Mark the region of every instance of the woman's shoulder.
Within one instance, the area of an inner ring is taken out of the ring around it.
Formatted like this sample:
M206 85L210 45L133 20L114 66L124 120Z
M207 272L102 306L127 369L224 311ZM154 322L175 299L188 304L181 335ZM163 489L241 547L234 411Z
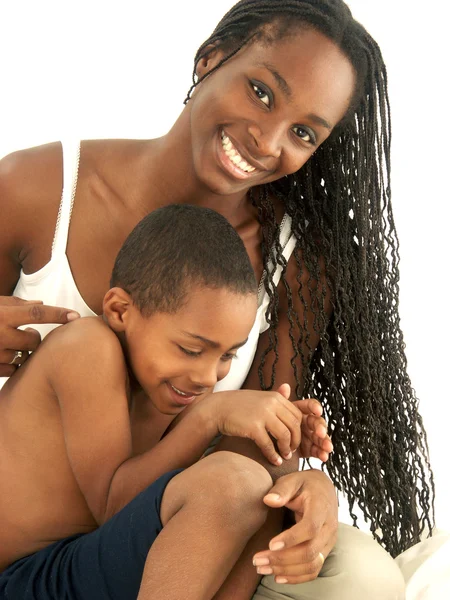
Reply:
M0 235L2 252L17 255L22 263L23 258L29 254L32 248L40 246L41 238L51 240L46 244L50 247L60 199L62 186L62 160L61 145L59 141L41 146L18 151L5 156L0 162L0 213L2 217L0 221Z
M62 151L60 142L52 142L52 143L16 151L7 155L0 160L0 195L3 201L14 198L16 201L20 201L39 190L41 192L55 184L61 187L62 179Z

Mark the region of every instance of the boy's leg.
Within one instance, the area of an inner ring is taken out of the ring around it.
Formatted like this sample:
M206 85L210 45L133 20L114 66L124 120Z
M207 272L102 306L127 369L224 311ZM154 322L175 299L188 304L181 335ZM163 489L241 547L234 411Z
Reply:
M343 600L403 600L405 596L405 583L400 570L392 557L368 535L349 525L339 524L338 539L335 547L326 560L318 578L310 582L296 585L278 584L269 576L263 578L252 600Z
M254 461L234 453L218 452L204 459L172 480L166 488L161 507L161 519L165 527L151 548L147 558L138 600L210 600L218 590L242 552L248 541L263 524L268 513L262 499L273 484L268 472Z
M262 526L267 514L262 498L273 485L267 470L249 459L230 453L218 453L202 460L180 474L175 472L164 475L100 528L91 533L55 543L32 556L19 560L0 574L0 597L28 600L53 600L63 598L70 600L138 600L204 599L212 597L227 575L251 536Z

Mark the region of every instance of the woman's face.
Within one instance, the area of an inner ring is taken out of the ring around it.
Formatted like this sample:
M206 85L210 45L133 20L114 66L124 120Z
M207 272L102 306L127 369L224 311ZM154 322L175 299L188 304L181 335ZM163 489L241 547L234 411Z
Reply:
M206 186L216 193L225 195L244 191L254 186L271 182L300 169L346 113L354 91L355 73L350 61L332 41L314 29L306 29L281 41L270 44L256 42L241 51L198 86L189 103L192 147L195 174ZM199 77L216 65L224 55L217 51L198 67Z

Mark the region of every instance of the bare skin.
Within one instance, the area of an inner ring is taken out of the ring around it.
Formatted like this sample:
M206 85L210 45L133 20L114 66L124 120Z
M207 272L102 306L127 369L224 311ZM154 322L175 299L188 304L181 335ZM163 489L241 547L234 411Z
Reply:
M116 252L131 229L145 214L163 204L189 202L211 207L224 215L236 229L244 242L257 277L261 277L260 228L248 195L249 188L275 180L299 169L344 115L353 91L354 75L351 65L333 43L313 29L264 49L254 43L201 84L169 133L161 139L146 141L83 141L79 178L68 242L68 257L77 286L86 302L94 311L99 312ZM0 172L0 196L3 218L0 228L0 293L6 296L12 293L22 268L27 273L34 272L48 263L61 191L62 156L59 143L17 153L3 160ZM287 300L282 290L279 317L279 357L275 386L287 383L295 385L290 359L291 349L288 333ZM247 179L233 177L221 161L221 133L223 129L246 159L261 166ZM30 323L29 308L0 304L0 342L20 323ZM302 453L326 459L331 446L324 436L314 436L306 418L303 423ZM244 386L249 389L259 389L257 370L260 356L267 344L267 333L260 337L256 358ZM274 65L293 91L290 97L283 95L270 71L261 65L262 59ZM6 364L13 358L15 348L4 344L0 351L2 374L10 374L14 367ZM216 50L199 64L199 75L209 71L222 56ZM261 89L256 90L250 82L256 79L271 88L276 102L269 107ZM291 259L287 270L294 299L298 289L296 265ZM66 312L55 316L42 306L38 311L42 322L67 320ZM294 300L299 321L312 323L312 315L306 314L302 302ZM25 331L29 350L38 345L39 336ZM311 324L310 345L319 343ZM309 143L307 131L314 131L316 145ZM276 204L277 219L281 221L284 209ZM330 514L330 522L335 518L335 506ZM331 311L329 293L325 305ZM293 559L285 554L286 565ZM304 128L298 136L297 124ZM313 414L321 415L319 406ZM320 551L327 552L328 543Z
M55 541L79 533L89 533L107 521L163 473L195 464L217 433L252 438L271 462L277 464L278 455L268 434L278 439L278 452L289 456L299 446L301 413L288 399L289 389L281 393L240 391L209 394L213 386L228 373L233 354L245 341L254 320L257 302L253 295L243 296L224 290L199 288L176 314L154 314L145 319L124 291L114 287L105 297L104 317L82 319L52 333L0 393L0 452L3 457L0 475L0 571L17 559L40 550ZM255 461L222 452L180 475L180 483L169 484L161 510L162 523L169 526L149 554L140 598L158 597L175 598L185 586L193 599L212 598L254 532L263 525L267 512L261 498L272 486L272 478ZM172 578L172 584L157 565L176 562L174 550L178 536L189 536L193 564L184 577ZM184 400L171 386L197 393L200 400L188 416L161 440L168 422L185 409ZM200 358L194 360L179 349L193 333L216 343L215 347L205 344ZM136 425L147 429L147 447L137 454L134 447L133 430ZM147 411L133 411L132 388L144 390ZM207 574L200 574L205 567L205 554L211 564ZM213 485L214 489L202 494L201 487ZM137 415L147 414L145 421Z

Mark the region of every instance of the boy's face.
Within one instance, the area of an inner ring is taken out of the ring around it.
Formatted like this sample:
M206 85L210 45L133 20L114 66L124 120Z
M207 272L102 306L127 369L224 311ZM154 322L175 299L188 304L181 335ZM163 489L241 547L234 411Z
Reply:
M163 414L176 415L198 397L210 391L218 381L227 375L238 348L245 343L255 320L257 303L255 294L243 295L224 289L213 289L199 286L189 293L189 301L174 314L157 313L145 318L133 304L127 311L125 322L125 341L129 363L135 377L156 408Z

